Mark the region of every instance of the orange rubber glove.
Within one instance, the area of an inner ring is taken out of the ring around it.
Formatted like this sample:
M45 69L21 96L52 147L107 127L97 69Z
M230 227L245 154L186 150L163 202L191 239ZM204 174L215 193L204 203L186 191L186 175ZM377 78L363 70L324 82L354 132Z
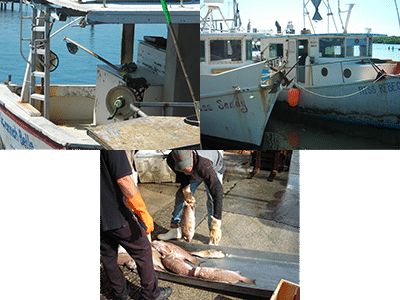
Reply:
M146 227L146 234L148 234L154 231L154 223L153 219L150 215L147 210L144 202L140 194L138 192L136 195L131 198L127 199L125 203L126 206L138 215L141 220L142 220Z

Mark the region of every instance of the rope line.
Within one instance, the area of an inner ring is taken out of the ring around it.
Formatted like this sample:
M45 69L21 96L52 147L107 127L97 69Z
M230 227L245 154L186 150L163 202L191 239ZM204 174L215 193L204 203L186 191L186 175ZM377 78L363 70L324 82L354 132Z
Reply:
M340 99L350 97L358 94L361 93L367 89L371 84L376 82L380 80L383 77L389 75L387 74L383 74L375 80L370 84L366 86L362 89L358 91L347 95L341 96L332 96L324 95L313 92L296 82L295 85L300 87L303 90L309 93L320 97L332 99ZM391 75L394 77L398 77L399 76L395 76Z

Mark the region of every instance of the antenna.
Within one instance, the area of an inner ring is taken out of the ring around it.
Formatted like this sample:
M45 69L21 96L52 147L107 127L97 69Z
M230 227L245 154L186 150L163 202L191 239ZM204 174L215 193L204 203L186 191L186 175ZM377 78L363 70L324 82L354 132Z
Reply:
M327 9L327 14L328 18L327 22L328 30L328 34L329 32L329 17L333 17L332 18L336 32L338 32L335 20L329 3L329 0L326 1L328 2L327 4L324 0L323 2L325 5Z
M396 8L397 14L398 16L399 26L400 28L400 18L398 9L397 2L398 1L394 0Z
M355 4L354 3L350 3L348 4L349 6L348 10L344 11L341 11L340 6L340 1L338 0L338 11L340 20L342 25L343 33L347 33L347 30L349 22L351 11L353 8ZM346 13L347 11L347 16L345 25L343 25L343 22L341 16L342 13Z
M307 9L307 5L310 1L311 0L307 0L307 2L304 1L306 0L303 0L303 29L306 30L306 25L305 16L308 16L309 21L314 34L315 34L315 30L312 23L309 13Z

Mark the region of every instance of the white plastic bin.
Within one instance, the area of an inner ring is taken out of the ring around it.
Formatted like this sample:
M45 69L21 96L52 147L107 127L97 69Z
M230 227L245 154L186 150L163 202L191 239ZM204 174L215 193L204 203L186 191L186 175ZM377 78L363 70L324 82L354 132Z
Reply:
M162 158L163 152L159 151L147 150L139 150L135 155L135 164L139 179L140 183L153 183L172 182L176 182L176 177L174 172L168 167L166 160ZM164 151L164 154L167 154L171 151Z

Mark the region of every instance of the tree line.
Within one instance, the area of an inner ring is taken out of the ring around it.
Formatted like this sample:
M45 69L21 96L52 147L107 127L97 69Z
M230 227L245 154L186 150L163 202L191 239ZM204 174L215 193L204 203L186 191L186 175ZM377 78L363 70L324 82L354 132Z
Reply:
M388 44L400 44L400 37L398 36L389 36L387 37L373 37L373 43Z

